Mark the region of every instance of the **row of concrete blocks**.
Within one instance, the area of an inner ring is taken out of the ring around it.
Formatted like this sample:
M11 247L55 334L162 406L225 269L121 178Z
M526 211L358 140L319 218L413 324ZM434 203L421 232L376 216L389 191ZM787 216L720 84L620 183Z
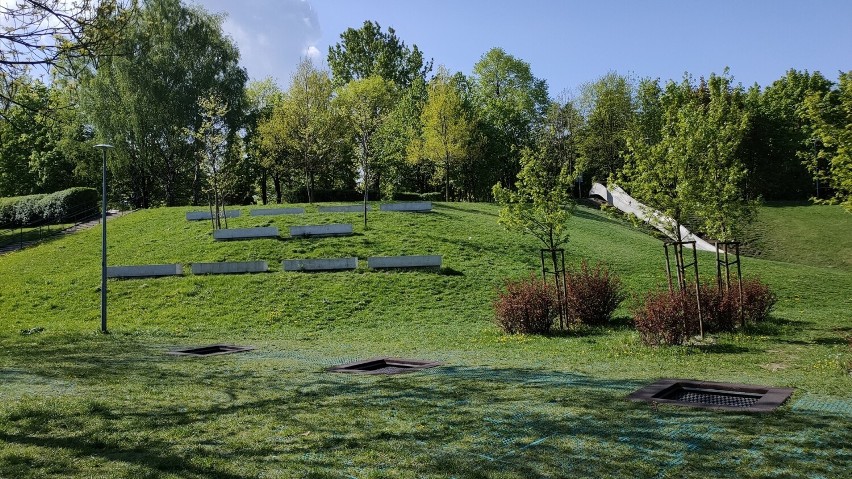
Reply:
M421 255L419 256L381 256L368 258L368 267L372 269L422 268L440 268L442 263L442 255ZM357 268L358 262L357 256L349 258L331 258L283 260L282 265L283 271L328 271L353 270ZM162 264L160 265L121 266L112 266L107 268L107 276L111 278L137 278L146 277L177 276L183 274L182 264ZM248 261L242 262L191 263L192 274L232 274L268 272L268 261Z
M412 202L408 203L397 203L379 204L379 211L400 211L423 212L431 211L432 207L431 202ZM293 208L256 209L250 210L250 216L262 216L295 214L304 214L306 209L297 207ZM318 206L318 212L323 213L360 212L364 210L364 205L347 205L345 206ZM209 220L214 216L209 212L197 211L195 212L186 212L186 219L190 221ZM229 218L240 217L240 210L228 210L224 212L223 216Z
M350 235L354 232L352 224L328 224L326 225L313 225L293 226L289 227L290 237L296 237L323 236L335 236ZM243 228L223 229L215 230L213 234L215 240L231 240L265 238L271 238L278 237L279 231L277 227L255 227L251 228Z

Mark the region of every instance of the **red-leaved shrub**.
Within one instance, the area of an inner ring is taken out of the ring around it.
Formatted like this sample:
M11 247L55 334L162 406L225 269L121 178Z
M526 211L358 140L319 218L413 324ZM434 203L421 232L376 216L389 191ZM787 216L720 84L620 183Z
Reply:
M544 334L549 332L558 313L558 305L554 287L546 282L531 275L530 277L518 280L508 280L500 291L494 305L497 325L506 333L511 334L521 333L530 334Z
M742 281L743 297L742 313L746 323L756 323L764 321L768 318L777 301L777 296L770 290L769 286L757 279L747 279ZM735 308L739 307L739 295L736 285L732 285L730 294L734 295Z
M681 344L690 337L700 333L698 311L694 285L689 285L684 292L654 292L646 295L645 304L634 310L634 324L642 339L647 345ZM704 333L712 333L732 331L740 324L740 298L738 285L734 283L730 288L719 290L716 285L701 285L700 290L701 317ZM746 323L754 323L766 320L777 299L767 285L756 279L749 279L742 282L743 292L742 314Z
M675 291L650 292L646 295L644 304L634 311L634 324L643 342L648 345L667 345L682 344L697 328L697 313L695 306L694 289L691 295L689 290L683 292Z
M615 310L624 298L620 281L618 277L610 272L606 266L599 263L591 268L584 259L579 270L571 270L566 273L566 284L565 301L566 311L569 322L578 323L594 326L606 325L610 321Z

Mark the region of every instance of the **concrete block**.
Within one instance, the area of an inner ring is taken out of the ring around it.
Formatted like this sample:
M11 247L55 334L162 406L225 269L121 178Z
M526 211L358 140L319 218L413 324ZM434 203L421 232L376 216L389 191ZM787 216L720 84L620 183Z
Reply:
M219 240L233 240L246 239L278 237L278 231L277 227L254 227L251 228L218 229L213 232L214 239Z
M207 220L211 220L212 216L210 212L198 211L193 212L186 212L186 219L190 221ZM223 217L232 218L240 216L240 210L225 210Z
M250 216L265 216L274 215L297 214L304 214L306 209L299 207L297 208L284 208L262 209L254 209L250 211Z
M433 267L440 268L442 263L442 256L438 255L414 255L410 256L400 256L368 257L368 267L373 269L392 268L410 268Z
M332 258L310 259L305 259L283 260L282 265L284 271L321 271L338 270L357 269L357 257L349 258Z
M107 277L112 278L138 278L183 275L182 264L159 264L155 265L119 266L107 266Z
M348 235L353 234L353 228L352 224L327 224L325 225L315 225L293 226L289 228L291 237L314 236L325 236Z
M409 202L407 203L389 203L380 205L380 211L394 211L417 212L427 212L432 210L432 202Z
M265 272L269 269L266 261L249 261L247 262L224 262L202 263L192 263L191 266L192 273L197 275L204 274L229 274L252 273Z
M319 206L317 210L321 213L339 213L344 212L355 213L359 213L364 211L364 207L362 203L361 205L332 206ZM372 209L370 205L368 205L368 211Z

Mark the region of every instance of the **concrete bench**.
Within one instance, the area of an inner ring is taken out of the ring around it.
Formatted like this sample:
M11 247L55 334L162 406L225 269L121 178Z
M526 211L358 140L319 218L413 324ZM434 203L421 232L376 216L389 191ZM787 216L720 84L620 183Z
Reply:
M357 269L357 257L349 258L332 258L310 259L303 259L283 260L282 265L284 271L323 271L346 270Z
M119 266L111 266L107 267L107 277L112 278L141 278L150 277L173 276L182 275L183 271L181 264L159 264L155 265Z
M380 205L380 211L392 211L415 212L427 212L432 210L432 202L410 202L408 203L389 203Z
M192 273L197 275L204 274L232 274L267 272L268 268L267 261L249 261L247 262L224 262L202 263L192 263L191 266Z
M440 268L442 263L442 256L438 255L414 255L410 256L390 256L368 257L368 267L372 269L399 268Z
M344 212L355 213L364 212L364 204L361 205L332 206L319 206L317 210L321 213L340 213ZM368 210L372 209L368 204Z
M214 217L210 212L198 211L193 212L186 212L186 219L190 221L206 220L210 220ZM226 210L222 216L223 217L229 218L240 217L240 210Z
M299 207L297 208L285 208L263 209L254 209L250 211L250 216L264 216L275 215L298 214L304 214L306 209Z
M294 226L289 227L291 237L322 236L328 236L349 235L353 233L353 228L352 224L328 224L324 225L316 225Z
M278 237L278 231L277 227L254 227L251 228L218 229L213 232L214 239L219 240L233 240L248 239L263 238Z

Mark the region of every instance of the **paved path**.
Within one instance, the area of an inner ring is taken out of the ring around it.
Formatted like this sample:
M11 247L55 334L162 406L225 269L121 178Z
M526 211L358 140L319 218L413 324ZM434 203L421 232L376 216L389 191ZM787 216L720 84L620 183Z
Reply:
M99 216L90 220L76 224L67 228L56 232L46 237L21 243L15 242L4 246L0 246L0 255L11 253L40 243L49 239L75 233L79 231L85 230L99 225L101 221L101 217ZM108 210L107 215L107 221L123 216L131 212L131 211Z

